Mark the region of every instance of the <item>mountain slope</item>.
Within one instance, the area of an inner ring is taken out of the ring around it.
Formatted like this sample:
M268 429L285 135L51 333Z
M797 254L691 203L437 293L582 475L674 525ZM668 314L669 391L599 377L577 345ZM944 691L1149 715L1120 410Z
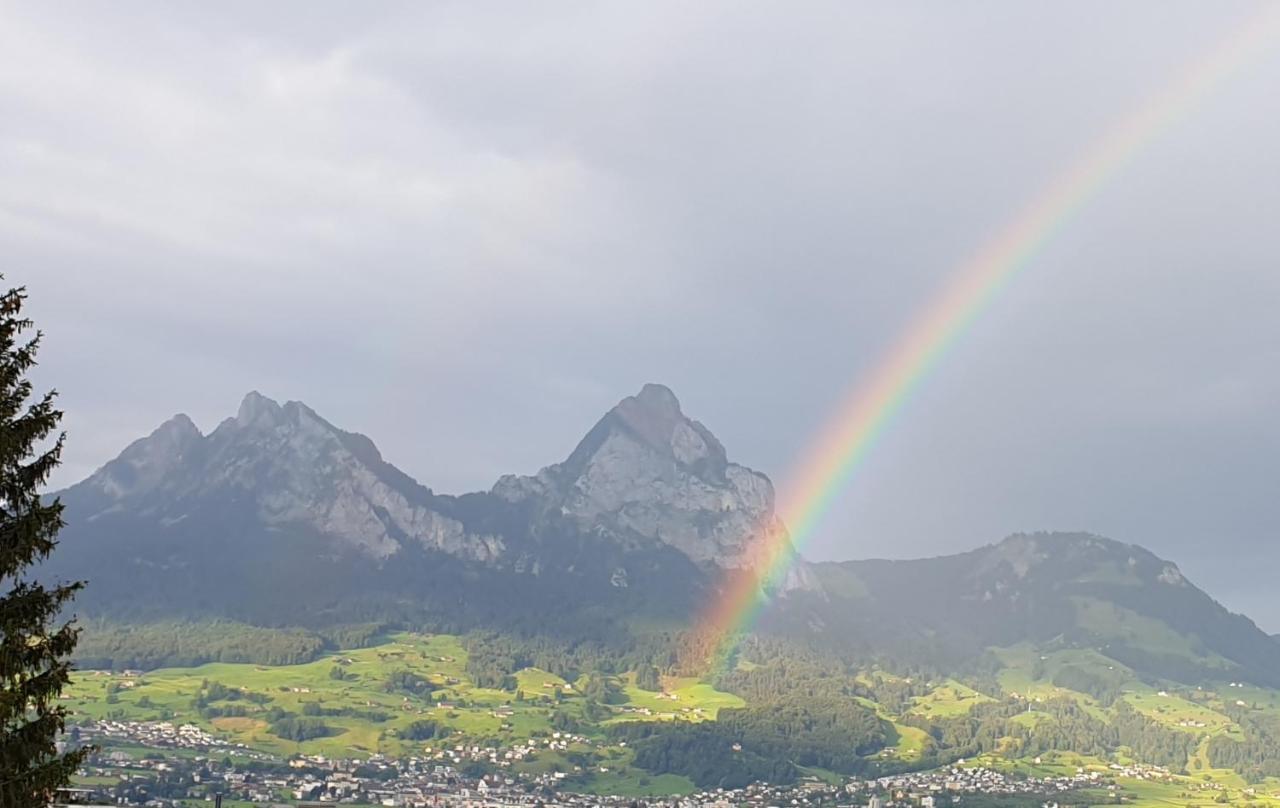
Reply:
M889 647L952 659L972 654L975 649L1031 642L1052 646L1092 648L1142 673L1189 682L1240 678L1271 686L1280 685L1280 647L1246 617L1233 614L1186 580L1176 566L1139 547L1085 534L1014 535L1002 542L958 555L910 561L869 560L815 565L814 569L832 603L828 606L815 605L834 632L876 647Z
M280 405L254 392L245 398L238 412L205 436L186 416L175 416L79 484L63 492L68 526L48 572L91 581L78 607L90 614L133 620L226 617L262 625L319 625L391 620L414 626L514 629L628 642L626 624L651 621L684 626L731 576L752 575L765 545L787 539L768 477L730 462L723 446L705 426L686 417L670 389L648 384L605 414L564 460L530 476L503 476L490 491L456 496L437 494L387 462L367 437L339 429L298 401ZM827 643L942 667L974 663L986 650L1020 644L1092 649L1148 676L1189 681L1236 679L1280 685L1280 644L1191 585L1174 565L1138 547L1080 534L1022 535L960 555L910 561L875 560L795 565L761 622L762 629L810 636Z
M673 393L666 387L650 384L606 414L584 438L565 462L548 467L533 477L504 476L494 488L495 494L511 502L534 502L541 512L560 512L580 529L591 530L623 544L660 542L676 548L695 562L733 569L755 567L760 549L787 531L774 512L774 490L767 476L728 461L724 447L702 424L685 418Z
M565 461L530 477L505 477L489 492L440 496L385 461L369 438L337 428L297 401L281 405L254 392L246 396L237 414L204 436L187 416L177 415L80 483L62 493L68 526L50 572L92 579L82 607L118 616L225 615L256 622L343 621L375 618L442 619L473 624L505 621L535 606L572 623L638 613L679 617L691 611L722 570L750 565L760 540L785 530L773 512L773 488L765 476L728 462L724 449L706 428L684 416L671 390L651 384L607 413Z
M410 542L462 557L486 560L500 556L505 549L500 537L466 532L460 522L444 515L450 504L384 461L368 438L337 429L300 402L290 402L281 406L255 392L246 396L236 417L225 420L206 438L185 415L177 415L63 496L72 508L91 511L81 518L91 521L117 513L152 514L166 527L189 517L188 509L216 500L232 508L250 504L265 527L305 526L328 538L331 552L352 550L375 559L384 559Z

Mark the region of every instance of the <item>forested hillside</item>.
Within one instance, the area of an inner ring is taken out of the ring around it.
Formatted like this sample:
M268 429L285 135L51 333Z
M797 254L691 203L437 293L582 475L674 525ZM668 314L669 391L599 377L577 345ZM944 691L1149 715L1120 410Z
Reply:
M1136 760L1189 777L1238 777L1253 783L1279 776L1280 692L1235 683L1193 687L1151 681L1093 651L1038 648L1026 643L988 655L989 668L960 675L926 666L895 667L785 639L749 640L731 668L705 678L681 674L674 648L681 638L656 636L633 648L587 643L572 645L484 632L462 637L397 633L371 635L354 628L342 638L369 641L367 647L322 651L312 661L294 664L219 663L127 673L80 672L70 696L76 719L181 720L268 752L350 755L425 753L445 739L504 747L557 733L581 739L565 754L545 755L539 765L583 766L675 776L699 787L731 787L759 780L788 784L813 771L869 776L928 769L983 755L1016 762L1054 753L1103 762ZM283 631L277 639L253 629L242 639L280 649L295 648L296 634ZM590 788L598 777L583 773L578 784Z
M206 435L178 416L63 495L69 526L49 575L87 578L75 708L82 718L182 719L276 755L307 750L338 756L421 751L447 737L501 745L559 732L580 740L551 761L586 782L602 772L640 771L701 787L922 769L987 754L1014 761L1056 752L1102 761L1136 760L1190 775L1272 777L1280 754L1280 643L1197 588L1173 564L1141 548L1081 533L1020 535L967 553L916 561L796 562L762 597L759 620L733 639L711 632L697 619L739 581L754 581L762 546L786 546L768 478L733 463L708 429L683 415L671 391L651 384L607 413L564 460L531 477L505 477L491 491L457 496L437 494L386 462L368 438L336 428L302 404L249 395L238 414Z

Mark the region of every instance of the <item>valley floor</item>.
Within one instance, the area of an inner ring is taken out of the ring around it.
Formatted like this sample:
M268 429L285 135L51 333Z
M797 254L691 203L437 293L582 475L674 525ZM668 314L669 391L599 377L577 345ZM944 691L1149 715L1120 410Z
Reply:
M583 674L570 681L534 667L517 670L503 688L480 687L468 673L467 646L457 636L399 633L372 647L341 651L298 665L215 664L148 671L79 671L63 697L76 727L72 737L103 748L80 780L84 788L127 798L199 799L217 789L259 802L292 801L350 792L410 804L418 798L485 800L490 789L507 793L509 803L525 795L597 794L619 799L666 798L763 804L785 797L799 805L823 795L842 804L865 804L875 792L903 806L956 794L952 769L890 778L850 778L810 768L796 785L762 791L705 792L683 775L651 773L637 766L632 748L610 729L631 721L702 723L746 702L695 678L662 677L656 690L641 689L635 671L610 677L609 688ZM1163 690L1127 679L1119 698L1146 717L1199 741L1184 774L1127 759L1123 749L1110 759L1063 753L1023 756L1012 751L957 763L957 771L986 770L1025 784L1025 778L1073 784L1060 803L1201 806L1225 803L1280 807L1280 780L1250 784L1234 771L1210 768L1204 749L1214 736L1244 737L1234 714L1280 715L1277 693L1230 683L1216 691ZM1071 697L1090 713L1109 714L1099 699L1052 684L1065 668L1116 674L1116 663L1092 651L1073 649L1044 653L1019 646L1004 650L1000 684L1004 692L1027 702L1019 721L1031 727L1052 717L1039 708L1053 698ZM998 701L956 680L931 683L896 710L860 696L892 729L889 744L875 759L909 766L934 742L917 724L926 719L962 718L979 705ZM967 792L964 805L1040 804L1058 792L995 786ZM909 683L881 671L867 671L862 679L879 686ZM415 777L399 796L390 787L403 776Z

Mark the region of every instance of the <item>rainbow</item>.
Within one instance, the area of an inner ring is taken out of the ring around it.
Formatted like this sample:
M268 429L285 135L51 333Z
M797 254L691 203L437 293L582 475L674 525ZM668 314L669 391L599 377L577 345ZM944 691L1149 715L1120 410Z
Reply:
M840 407L797 466L799 473L784 487L779 512L790 517L791 532L771 533L754 564L757 572L733 577L695 625L704 649L709 648L711 666L723 665L755 622L771 591L783 582L797 554L814 533L824 514L884 433L895 414L974 321L1022 269L1026 268L1053 238L1149 143L1186 115L1219 83L1262 52L1280 30L1280 3L1266 3L1260 13L1193 65L1179 78L1132 113L1122 118L951 275L950 281L904 331L891 350Z

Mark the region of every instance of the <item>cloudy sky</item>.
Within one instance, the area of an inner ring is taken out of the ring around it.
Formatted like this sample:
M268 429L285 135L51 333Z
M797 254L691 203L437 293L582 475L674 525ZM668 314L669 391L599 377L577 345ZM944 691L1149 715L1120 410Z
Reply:
M0 4L0 272L30 288L32 313L47 333L39 381L60 388L72 439L57 484L76 481L176 411L208 429L234 410L246 390L305 401L338 425L370 434L390 460L441 492L487 488L501 472L529 472L564 457L601 412L648 380L667 383L739 460L785 481L827 418L955 269L1116 120L1152 97L1205 52L1237 36L1258 9L1251 3L895 3L510 3L316 4ZM1270 595L1280 555L1280 315L1280 38L1145 147L976 321L904 408L804 550L812 558L903 557L966 549L1024 529L1086 529L1151 547L1229 605L1280 632L1280 600Z

